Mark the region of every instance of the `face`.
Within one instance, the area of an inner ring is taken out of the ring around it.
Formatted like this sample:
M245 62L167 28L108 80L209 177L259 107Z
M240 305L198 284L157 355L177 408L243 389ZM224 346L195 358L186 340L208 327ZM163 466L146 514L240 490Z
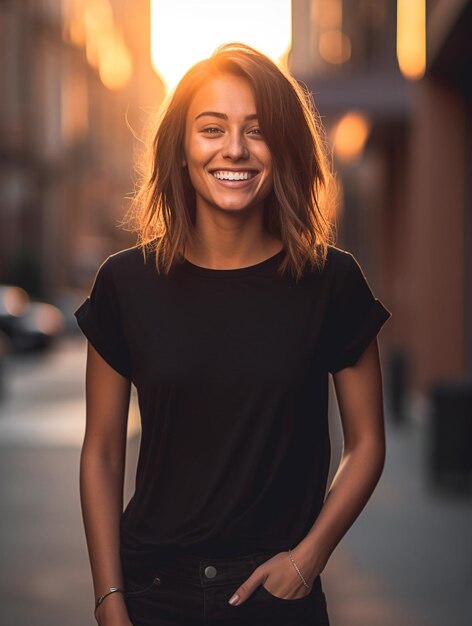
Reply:
M230 211L241 211L263 206L263 202L272 188L272 161L270 152L258 124L254 97L250 84L246 79L228 74L224 74L209 79L195 94L187 112L184 146L184 157L192 184L196 193L197 211L202 209Z

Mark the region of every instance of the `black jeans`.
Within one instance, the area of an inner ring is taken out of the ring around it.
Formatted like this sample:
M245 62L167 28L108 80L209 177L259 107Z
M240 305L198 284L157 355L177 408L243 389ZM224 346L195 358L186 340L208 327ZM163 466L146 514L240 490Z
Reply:
M134 626L329 626L326 599L322 589L320 575L316 578L310 592L301 598L285 599L274 596L264 586L259 585L248 599L240 605L233 606L228 603L229 598L257 567L276 554L259 552L230 558L204 558L193 555L180 555L169 563L155 568L139 580L123 567L125 590L124 597L130 619Z

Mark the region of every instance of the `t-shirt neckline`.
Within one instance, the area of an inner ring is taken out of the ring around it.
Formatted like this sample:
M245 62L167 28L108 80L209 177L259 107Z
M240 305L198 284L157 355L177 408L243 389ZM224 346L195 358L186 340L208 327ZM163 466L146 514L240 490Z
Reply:
M184 257L183 266L187 271L204 276L214 278L239 278L239 277L252 275L269 269L278 264L282 257L285 251L283 248L273 255L262 261L252 265L239 268L225 269L217 269L202 267L191 262Z

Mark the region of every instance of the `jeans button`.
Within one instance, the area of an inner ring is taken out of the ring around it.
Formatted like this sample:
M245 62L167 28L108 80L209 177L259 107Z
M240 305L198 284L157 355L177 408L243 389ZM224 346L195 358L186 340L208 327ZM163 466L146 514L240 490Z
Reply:
M204 571L205 576L208 578L213 578L216 576L217 572L216 568L213 566L207 566Z

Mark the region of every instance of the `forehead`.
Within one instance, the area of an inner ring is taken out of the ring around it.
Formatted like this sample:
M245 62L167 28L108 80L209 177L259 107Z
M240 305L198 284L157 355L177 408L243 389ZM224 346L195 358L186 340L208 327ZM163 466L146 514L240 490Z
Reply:
M225 113L230 117L244 117L250 114L256 114L256 107L254 95L250 82L245 78L229 74L221 74L207 79L203 85L196 91L190 103L187 115L187 120L193 122L196 116L203 111L213 111Z

